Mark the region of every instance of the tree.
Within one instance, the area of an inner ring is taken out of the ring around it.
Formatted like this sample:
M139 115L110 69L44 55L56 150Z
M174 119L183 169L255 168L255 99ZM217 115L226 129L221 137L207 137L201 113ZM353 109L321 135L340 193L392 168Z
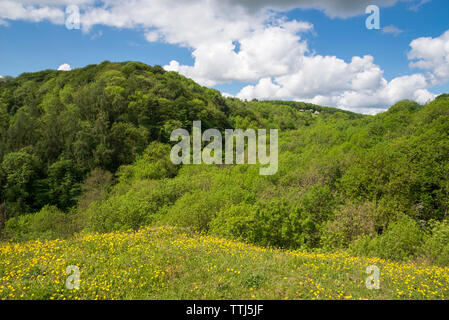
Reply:
M41 163L37 157L25 151L11 152L5 156L1 165L2 170L5 178L5 184L2 191L7 202L10 208L10 216L12 216L27 212L31 209L35 208L35 181L39 178L41 170Z

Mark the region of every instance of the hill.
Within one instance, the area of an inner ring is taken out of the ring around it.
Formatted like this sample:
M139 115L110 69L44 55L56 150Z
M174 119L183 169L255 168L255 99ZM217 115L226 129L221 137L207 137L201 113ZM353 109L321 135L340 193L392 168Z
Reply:
M133 163L150 143L156 141L167 143L171 132L177 128L191 128L193 120L201 120L203 129L214 128L221 130L242 126L296 128L301 118L303 122L310 121L311 115L300 115L292 108L285 106L278 108L276 103L264 104L223 98L218 91L206 88L174 72L167 72L159 66L153 67L137 62L111 63L106 61L98 65L92 65L68 72L49 70L33 73L25 73L15 78L0 79L0 202L7 201L9 217L36 211L49 204L66 211L75 205L82 192L81 184L91 171L99 168L114 174L121 165Z

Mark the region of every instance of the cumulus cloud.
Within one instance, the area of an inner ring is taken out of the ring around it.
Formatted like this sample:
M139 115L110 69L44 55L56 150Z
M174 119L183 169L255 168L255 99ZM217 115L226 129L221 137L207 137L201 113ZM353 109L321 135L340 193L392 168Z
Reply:
M2 0L0 3L0 20L1 24L7 24L7 20L22 20L34 22L39 22L44 20L48 20L52 22L52 23L61 24L64 22L64 11L60 7L46 6L45 4L36 6L36 1L22 1Z
M229 97L233 98L235 96L231 94L226 92L223 92L221 93L223 97Z
M373 56L355 57L348 63L335 57L312 56L303 58L303 63L295 73L279 77L261 79L257 84L244 87L236 96L242 99L288 99L338 107L347 110L371 114L379 113L396 102L403 99L412 99L420 103L425 103L435 98L435 95L426 90L434 83L431 75L419 74L397 77L388 82L383 76L383 72L378 65L373 64Z
M149 31L145 33L145 37L148 42L156 42L161 39L161 35L156 31Z
M89 32L93 26L101 25L119 28L133 28L142 31L148 42L160 41L188 48L192 51L194 65L184 65L174 60L164 67L192 78L201 84L209 86L234 81L251 82L255 84L243 88L237 95L241 98L284 99L302 100L367 113L377 113L400 99L411 98L423 103L434 96L427 89L449 77L447 54L447 35L436 38L420 38L411 43L410 59L413 67L425 69L426 73L413 74L388 81L384 78L382 69L375 64L373 56L354 57L348 62L333 56L324 56L311 52L303 34L313 30L313 25L309 22L285 19L278 11L294 8L319 9L329 16L342 18L363 14L367 5L391 6L400 1L414 1L410 0L323 0L319 1L305 0L187 0L136 0L131 1L107 0L0 0L0 21L17 20L37 21L46 20L63 25L65 5L79 5L81 10L81 27L84 32ZM399 29L390 26L383 28L386 33L398 33ZM437 49L436 53L429 49L429 45Z
M61 65L60 65L57 70L60 71L71 71L71 66L69 64L65 63Z
M449 30L439 37L434 38L428 37L423 37L413 40L410 45L411 49L408 55L408 59L413 60L409 65L413 67L426 70L430 70L435 77L437 82L448 81L449 79Z
M230 38L217 40L199 45L194 49L192 54L195 59L194 66L184 66L175 61L164 67L168 70L177 71L196 80L205 85L213 85L234 80L241 81L252 81L269 76L279 76L293 72L299 62L298 58L304 56L308 49L306 44L297 33L311 29L312 25L294 21L281 21L278 25L266 26L260 26L256 29L239 38L238 44Z

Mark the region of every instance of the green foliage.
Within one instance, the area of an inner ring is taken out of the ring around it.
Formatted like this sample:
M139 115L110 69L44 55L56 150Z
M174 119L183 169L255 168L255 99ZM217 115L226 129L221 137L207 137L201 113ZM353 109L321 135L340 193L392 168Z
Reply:
M403 216L391 224L384 233L371 239L366 235L355 241L352 247L352 251L357 254L367 255L371 255L383 258L395 260L404 260L416 257L423 242L424 233L418 223L408 216Z
M420 250L420 252L423 257L428 259L430 263L445 266L449 265L449 221L447 220L441 221L443 222L433 221L430 223L432 227L431 230L431 234L425 237L425 241Z
M137 229L142 226L151 224L157 221L159 212L166 206L172 205L176 199L186 192L185 187L177 184L172 181L166 181L146 180L134 182L132 185L117 185L113 190L113 195L103 201L95 201L91 203L86 213L86 228L91 231L102 232L107 232L113 230L122 230Z
M376 231L376 208L374 204L369 202L357 204L349 203L336 210L334 218L326 223L322 231L322 236L321 240L324 247L328 249L345 248L359 237L369 235L374 235Z
M112 185L113 181L113 177L111 173L107 171L103 170L99 168L95 168L84 181L81 187L83 192L81 197L78 201L77 208L80 213L84 213L92 202L99 201L103 200L106 195L106 193Z
M219 170L208 172L206 164L200 168L196 168L203 171L198 177L191 176L189 181L180 182L185 185L188 192L181 196L171 207L167 208L165 216L162 220L167 222L201 232L208 232L211 224L221 210L228 208L234 204L252 200L250 195L242 186L243 181L235 181L235 184L231 184L229 178L227 170L223 172ZM175 179L175 182L181 180Z
M256 237L254 228L255 224L256 207L247 203L241 203L236 205L232 205L229 207L225 207L220 210L217 215L212 221L210 225L210 233L214 235L226 238L250 241L254 241Z
M36 201L36 195L32 193L36 185L36 181L40 175L41 165L37 157L25 151L11 152L5 156L1 165L2 176L4 177L4 184L2 190L3 197L8 201L9 209L8 215L15 216L34 208Z
M300 247L306 242L304 229L308 228L309 220L301 221L301 211L289 202L282 200L274 200L269 202L258 204L255 216L256 225L254 232L254 242L259 244L264 245L288 248L296 247Z
M80 170L74 166L73 162L69 160L61 160L56 162L55 162L48 168L47 179L48 190L49 190L48 194L49 202L54 204L61 208L69 208L76 204L77 198L81 191L81 187L79 182L82 176Z
M38 213L18 216L8 220L6 224L6 234L16 240L27 240L36 238L51 239L67 236L73 233L71 217L64 213L54 206L45 206Z
M6 234L16 240L25 240L33 238L31 231L31 223L34 216L33 214L27 214L11 218L6 222L5 230Z
M119 181L128 183L135 180L171 178L176 174L178 168L170 161L170 146L159 142L152 142L145 150L142 155L139 156L133 165L126 165L121 167L118 173Z
M117 230L138 229L144 225L171 224L197 231L269 246L334 250L351 247L355 252L395 259L425 257L433 263L446 264L446 223L441 223L449 211L449 101L445 94L424 106L408 100L398 102L386 112L371 117L306 103L282 101L246 101L222 97L218 91L202 87L176 73L134 62L113 63L105 62L68 72L46 71L24 74L0 83L0 202L6 201L9 227L18 239L34 235L55 236L59 231L49 235L47 231L60 225L36 228L32 216L17 217L28 212L37 212L46 217L50 216L49 204L66 212L72 233L83 229L102 232ZM202 120L202 128L279 129L279 170L275 176L260 176L257 165L202 165L174 166L170 160L170 133L177 128L190 129L194 120ZM420 227L434 221L429 235Z
M226 103L218 91L204 88L173 72L165 72L160 66L152 67L137 62L111 63L106 61L97 66L93 65L67 72L61 72L48 70L36 73L25 73L13 79L4 79L0 84L0 162L2 166L2 186L0 201L6 200L10 209L9 216L37 210L46 204L53 204L66 211L76 204L81 192L80 185L89 172L97 167L115 173L120 166L134 162L150 143L156 141L167 142L173 126L184 127L201 118L206 126L222 129L229 127ZM175 170L157 162L153 168L146 168L150 176L154 174L172 176ZM160 170L168 170L164 173L156 173Z

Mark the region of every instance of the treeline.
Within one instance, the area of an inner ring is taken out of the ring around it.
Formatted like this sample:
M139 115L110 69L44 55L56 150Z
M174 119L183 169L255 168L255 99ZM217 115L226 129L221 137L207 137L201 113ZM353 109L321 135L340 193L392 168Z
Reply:
M8 236L17 239L66 236L82 230L104 232L115 230L137 229L145 225L172 224L215 235L270 246L319 250L351 250L356 253L395 259L424 259L432 263L449 264L449 153L449 97L443 94L425 107L411 101L402 101L377 116L363 116L339 110L295 102L245 102L231 98L222 98L219 92L202 87L175 73L133 62L118 64L106 63L68 72L49 71L23 75L0 84L1 124L1 168L2 198L16 217L8 220L6 230ZM204 128L280 128L279 172L272 176L259 176L259 167L251 165L197 165L175 166L169 161L170 145L167 138L175 127L191 128L192 120L201 120ZM316 110L320 114L300 110Z

